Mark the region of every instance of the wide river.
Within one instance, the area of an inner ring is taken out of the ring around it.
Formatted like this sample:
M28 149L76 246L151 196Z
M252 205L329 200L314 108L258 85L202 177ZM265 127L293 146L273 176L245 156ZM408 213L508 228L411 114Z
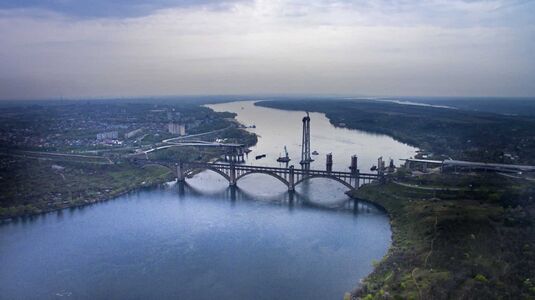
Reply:
M158 187L136 191L109 201L81 208L70 209L0 225L0 299L57 299L62 298L85 299L341 299L345 293L357 286L359 281L372 271L372 261L381 259L389 247L391 234L388 219L385 213L373 205L352 201L343 192L347 189L339 183L325 179L315 179L298 186L291 202L284 185L272 177L255 174L240 179L237 189L229 189L225 179L207 170L188 180L184 186L170 183ZM369 171L379 156L396 159L414 156L416 149L400 143L389 137L333 127L322 114L312 113L311 117L312 149L319 152L311 169L325 168L325 153L333 152L335 170L347 170L352 154L358 155L361 172ZM293 164L298 165L300 149L302 112L293 112L257 107L251 102L236 102L209 106L214 110L235 112L239 121L247 125L255 125L260 140L249 155L248 163L276 166L275 160L286 144ZM255 160L257 154L267 154L265 159Z

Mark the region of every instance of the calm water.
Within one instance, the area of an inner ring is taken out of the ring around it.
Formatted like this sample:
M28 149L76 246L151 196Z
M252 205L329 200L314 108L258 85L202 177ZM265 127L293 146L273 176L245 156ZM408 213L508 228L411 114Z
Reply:
M224 179L210 172L203 172L182 185L172 183L155 188L134 192L111 201L77 209L71 209L0 226L0 299L52 299L56 298L91 299L99 298L156 299L339 299L373 269L371 263L384 255L390 243L390 230L387 216L372 205L347 201L342 184L317 179L301 186L292 199L285 191L285 187L275 179L267 176L253 175L241 179L236 190L229 189ZM378 155L397 157L412 156L415 150L386 137L333 128L321 114L312 114L312 148L322 154L314 164L319 168L323 166L322 157L326 151L332 151L335 157L335 169L347 169L350 154L359 154L362 168L372 164ZM257 125L256 132L262 136L251 154L266 153L268 158L250 163L273 165L282 143L289 146L292 158L297 161L301 113L258 108L248 102L212 106L218 110L235 110L243 123Z
M388 136L368 133L361 131L333 127L322 113L311 113L311 149L316 151L320 154L312 156L315 161L311 163L311 169L325 169L326 153L333 153L333 170L348 171L352 155L358 155L358 168L365 173L371 173L370 169L373 165L377 165L377 160L381 155L387 163L390 157L399 165L399 159L414 156L417 149L401 143ZM256 146L251 148L252 152L248 156L246 164L268 166L286 166L286 163L279 163L275 160L283 153L283 146L287 146L291 160L289 164L299 167L301 149L302 121L305 112L279 110L255 106L253 101L245 101L212 105L208 106L217 111L230 111L238 114L237 119L243 124L249 126L255 124L256 128L247 130L255 133L260 137ZM341 184L325 179L317 178L296 187L296 191L311 203L326 206L338 206L349 199L344 193L347 189ZM269 177L255 174L243 178L237 183L242 189L261 194L285 190L283 184ZM266 158L258 160L254 158L261 154L266 154Z

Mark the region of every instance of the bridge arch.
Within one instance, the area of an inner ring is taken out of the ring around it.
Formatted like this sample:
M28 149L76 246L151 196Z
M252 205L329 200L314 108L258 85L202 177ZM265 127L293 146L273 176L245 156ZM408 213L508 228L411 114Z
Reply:
M206 166L200 167L191 167L187 166L184 170L184 173L197 169L204 170L208 170L216 173L220 175L230 182L230 178L227 174L220 170L219 169Z
M289 187L290 184L289 183L286 179L279 175L273 172L259 171L255 171L249 171L240 175L236 178L236 182L238 182L238 180L246 176L253 174L263 174L268 175L277 179L283 183L286 187Z
M333 180L338 182L342 184L351 190L352 190L356 188L349 183L339 178L332 175L310 175L302 178L295 183L295 187L296 186L304 182L305 181L316 178L324 178Z

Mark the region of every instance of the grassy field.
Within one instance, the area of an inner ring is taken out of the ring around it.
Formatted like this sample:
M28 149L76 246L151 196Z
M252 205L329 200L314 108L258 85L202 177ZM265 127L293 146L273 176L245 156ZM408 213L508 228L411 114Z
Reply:
M391 181L383 185L368 185L353 193L353 197L370 201L382 206L389 212L393 233L393 243L386 257L376 264L375 270L365 281L362 287L353 294L353 298L379 299L535 299L535 228L533 223L535 188L533 183L509 179L496 175L489 176L439 175L412 179L412 183L418 182L419 188L401 186ZM437 191L420 187L438 187ZM453 186L458 190L447 189Z

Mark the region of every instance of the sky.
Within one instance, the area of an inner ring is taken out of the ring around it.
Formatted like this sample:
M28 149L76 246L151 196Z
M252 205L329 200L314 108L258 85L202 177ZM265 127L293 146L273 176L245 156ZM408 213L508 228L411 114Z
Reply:
M399 0L227 0L114 0L0 0L0 99L101 98L186 95L300 95L411 96L464 96L535 97L535 0L435 0L421 1Z

